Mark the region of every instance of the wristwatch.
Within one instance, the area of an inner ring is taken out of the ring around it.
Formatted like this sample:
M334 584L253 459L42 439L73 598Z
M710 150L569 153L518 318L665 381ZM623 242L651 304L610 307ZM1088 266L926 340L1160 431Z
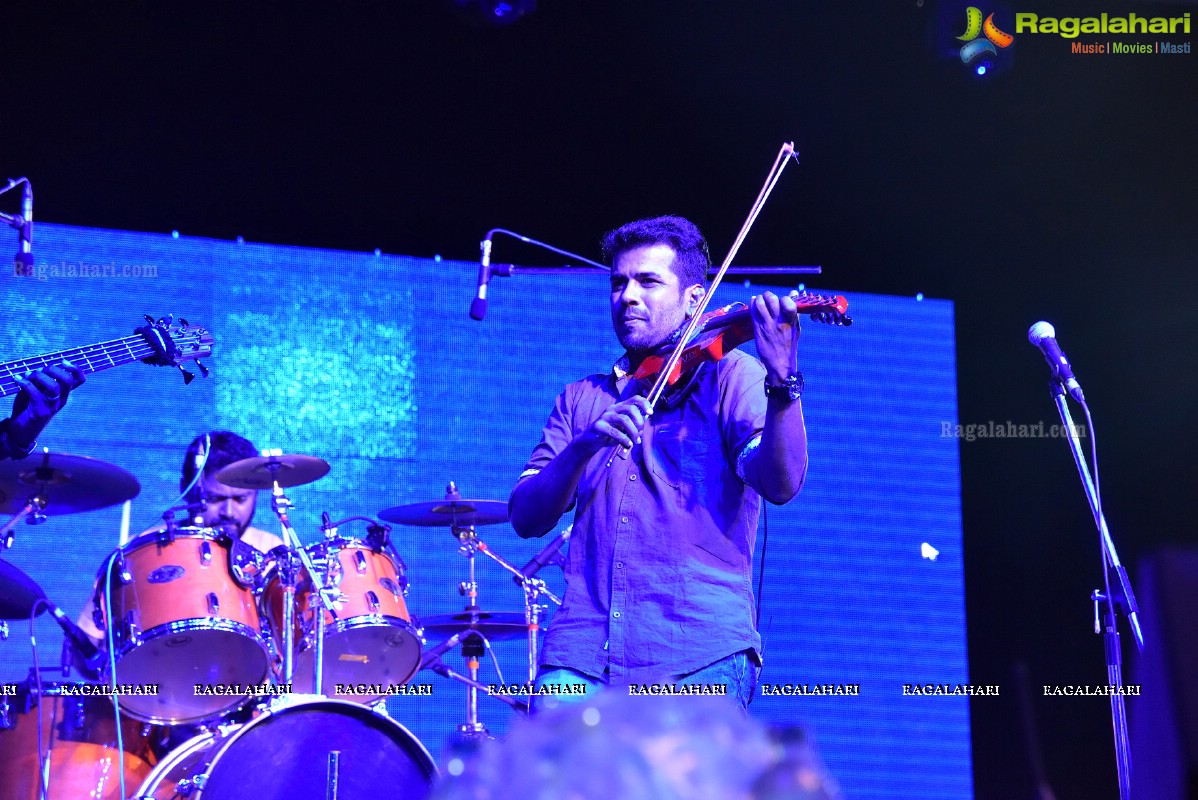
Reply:
M777 398L789 403L800 399L805 385L804 378L801 372L797 371L786 377L780 386L771 385L767 380L764 386L767 398Z

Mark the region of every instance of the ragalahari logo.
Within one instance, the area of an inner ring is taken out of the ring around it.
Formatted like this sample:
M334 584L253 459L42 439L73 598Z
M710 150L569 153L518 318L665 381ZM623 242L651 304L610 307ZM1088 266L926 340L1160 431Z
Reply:
M993 21L993 12L984 18L982 12L979 8L971 6L967 8L966 29L964 34L955 38L965 43L960 52L961 61L967 65L987 53L997 55L996 47L1005 49L1014 41L1014 37L998 28Z

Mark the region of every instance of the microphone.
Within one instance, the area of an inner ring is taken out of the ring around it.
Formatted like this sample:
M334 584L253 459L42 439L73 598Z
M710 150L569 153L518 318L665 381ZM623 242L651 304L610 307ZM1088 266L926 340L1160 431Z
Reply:
M528 579L532 577L543 568L553 563L561 563L562 558L559 552L564 544L568 542L572 534L572 525L551 542L519 570L519 574L512 577L514 582L521 586Z
M18 229L20 240L19 249L14 259L14 263L17 273L23 275L31 275L33 268L32 246L33 210L33 196L30 182L25 179L22 191L22 201L21 224Z
M480 321L484 319L486 311L486 299L487 287L491 276L490 257L492 242L491 238L493 231L489 231L480 245L482 253L481 258L477 294L471 304L470 313L471 318Z
M1037 321L1028 331L1028 341L1041 350L1052 369L1055 376L1074 399L1081 403L1085 402L1083 393L1079 383L1073 375L1069 361L1060 348L1055 338L1056 334L1053 326L1045 321Z
M73 648L75 653L82 660L81 671L96 673L102 662L101 652L92 642L83 630L76 625L58 606L48 600L44 600L46 606L64 632L67 640Z
M448 639L425 652L422 658L419 670L422 670L430 667L435 663L439 662L440 656L447 652L457 645L461 639L462 633L460 632L455 634Z

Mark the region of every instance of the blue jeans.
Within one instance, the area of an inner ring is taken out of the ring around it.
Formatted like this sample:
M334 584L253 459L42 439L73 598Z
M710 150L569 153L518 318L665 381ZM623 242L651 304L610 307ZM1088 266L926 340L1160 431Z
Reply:
M745 712L755 693L760 669L749 656L748 651L741 651L689 673L665 681L682 685L699 684L726 684L728 696L735 698ZM597 679L567 668L548 666L541 669L535 683L537 690L546 685L585 685L585 694L569 694L535 695L530 711L535 713L557 704L546 700L556 700L563 703L580 702L609 684L607 676Z

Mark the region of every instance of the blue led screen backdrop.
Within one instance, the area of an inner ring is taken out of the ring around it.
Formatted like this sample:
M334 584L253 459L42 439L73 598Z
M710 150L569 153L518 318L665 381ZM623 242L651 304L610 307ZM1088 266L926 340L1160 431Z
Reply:
M176 498L183 449L197 433L218 428L239 431L259 447L318 456L333 465L327 478L288 492L296 506L292 518L304 543L318 542L321 511L337 519L442 497L451 480L467 498L506 499L563 384L609 367L620 353L609 320L606 283L601 276L495 278L484 323L467 319L478 264L40 224L37 231L35 277L4 277L5 361L130 335L145 314L183 317L215 334L211 377L185 386L177 369L134 364L92 375L41 438L54 451L100 458L134 473L143 488L132 504L131 531L148 528ZM958 441L941 433L957 420L953 309L949 301L851 294L849 330L805 323L801 348L811 467L802 495L788 506L767 508L768 546L761 625L767 648L761 683L860 684L859 697L758 696L751 713L766 721L805 723L849 798L970 798L972 791L967 697L903 697L903 683L967 683ZM87 599L100 562L119 541L120 506L18 527L15 546L3 555L38 581L52 600L74 613ZM395 526L392 537L407 566L409 610L418 617L461 610L466 563L448 529ZM427 672L416 680L433 683L433 696L393 698L388 711L440 758L455 727L466 720L464 687ZM498 566L479 558L480 603L488 610L521 611L522 593ZM32 663L27 624L17 622L0 649L0 681L21 681ZM525 563L546 541L520 541L506 524L479 528L482 539L516 565ZM501 642L493 650L509 684L528 677L523 643ZM61 636L46 614L36 621L40 663L58 665ZM482 698L481 718L499 736L513 720L506 705ZM729 283L719 289L719 304L748 299L755 289ZM254 523L278 531L264 495ZM563 592L560 569L544 571L551 590ZM483 682L498 681L492 662L483 660ZM920 554L925 542L940 553L934 561ZM350 525L341 534L364 535L364 528ZM446 662L463 669L456 652Z

